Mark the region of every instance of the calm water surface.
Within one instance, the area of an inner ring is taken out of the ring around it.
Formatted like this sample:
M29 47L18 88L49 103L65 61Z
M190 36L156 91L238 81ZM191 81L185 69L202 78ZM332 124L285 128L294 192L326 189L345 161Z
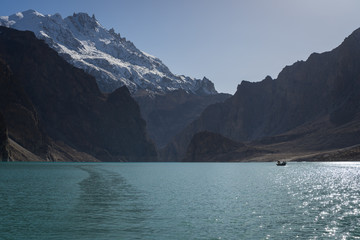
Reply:
M360 163L290 163L285 167L276 167L274 163L106 163L0 163L0 239L288 239L292 238L307 239L360 239Z

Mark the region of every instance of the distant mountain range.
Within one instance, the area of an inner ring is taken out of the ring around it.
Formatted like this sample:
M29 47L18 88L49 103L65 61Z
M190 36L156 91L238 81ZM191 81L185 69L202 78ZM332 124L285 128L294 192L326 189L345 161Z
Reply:
M34 10L23 11L9 16L4 16L0 17L0 26L10 27L19 30L28 30L34 32L37 38L44 40L50 47L54 49L65 59L71 64L84 70L88 73L95 77L100 88L104 92L111 92L122 86L126 85L133 95L140 90L140 92L155 93L166 93L178 89L182 89L189 93L193 93L197 95L209 95L217 93L213 83L206 78L198 79L173 74L161 60L146 53L136 48L133 43L123 38L112 29L108 30L103 27L96 19L94 15L91 17L85 13L78 13L63 19L60 14L48 15L44 15Z
M217 146L222 138L214 138L209 134L203 134L201 138L195 134L206 131L222 135L225 139L229 139L236 142L245 142L249 145L264 148L271 150L271 154L267 154L268 159L276 160L281 152L285 156L312 154L353 146L360 144L360 29L357 29L338 47L331 51L320 54L314 53L305 61L300 61L283 69L276 80L269 77L260 82L250 82L244 81L239 85L235 94L224 102L208 106L202 113L200 117L188 126L162 151L162 160L176 160L180 161L187 156L204 156L208 159L218 159L214 156L209 156L213 149L195 149L194 146L209 147L210 139L216 139ZM225 161L251 160L250 156L240 159L237 154L228 157ZM197 158L192 157L191 161L202 161L201 157ZM187 147L192 146L193 151ZM203 144L204 140L208 144ZM264 156L260 159L265 160Z

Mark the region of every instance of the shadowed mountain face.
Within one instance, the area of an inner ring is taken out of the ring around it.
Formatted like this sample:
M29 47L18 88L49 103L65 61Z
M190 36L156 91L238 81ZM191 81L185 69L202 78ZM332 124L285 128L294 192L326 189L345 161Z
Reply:
M218 134L205 131L195 134L191 141L187 150L185 161L219 161L219 155L226 154L232 152L241 147L245 145L234 141L224 137Z
M39 119L38 114L33 104L26 94L19 81L15 79L8 65L4 61L0 60L0 108L3 119L3 125L8 131L13 140L22 144L30 151L41 156L45 157L48 148L46 143L48 139L43 133L39 124Z
M249 146L245 144L234 141L219 134L206 131L195 133L187 149L186 156L182 161L191 162L216 162L239 161L247 161L249 157L255 157L264 154L271 154L275 152L262 148L257 147Z
M266 144L276 141L289 143L292 147L297 148L301 145L302 149L310 148L315 149L326 149L344 147L360 143L359 123L358 118L360 107L360 28L352 33L341 45L332 51L319 54L313 54L305 61L301 61L289 66L285 67L275 81L269 77L260 82L252 83L244 81L240 84L234 96L222 103L212 105L207 108L196 121L191 124L181 133L176 138L162 153L163 159L182 159L193 135L201 131L210 131L221 134L226 137L238 141L257 141L265 137L272 140Z
M5 123L5 121L2 115L0 113L0 162L3 161L8 161L8 136L7 129Z
M70 149L79 154L87 154L103 161L144 161L156 159L156 152L153 145L146 136L145 129L145 122L141 117L138 105L132 98L127 88L123 87L107 95L100 92L94 78L90 76L83 71L72 66L60 57L42 41L37 39L32 32L21 32L0 26L0 59L4 60L1 66L0 91L2 92L0 105L8 130L9 138L26 149L44 159L51 160L77 160L72 156L65 156L64 149Z
M159 148L163 147L171 141L173 137L179 133L194 120L199 117L201 113L208 105L219 102L222 102L231 96L230 94L197 95L192 93L188 93L181 89L164 94L151 96L147 94L134 97L140 106L142 115L146 121L149 135L154 142Z

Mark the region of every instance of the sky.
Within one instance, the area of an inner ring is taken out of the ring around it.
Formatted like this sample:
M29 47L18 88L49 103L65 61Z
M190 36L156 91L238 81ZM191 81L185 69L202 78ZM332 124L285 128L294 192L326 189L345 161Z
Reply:
M47 0L1 0L0 16L7 16L17 12L32 9L44 14L51 14L60 13L63 18L78 12L85 12L90 15L94 14L101 25L108 29L112 28L123 37L133 42L137 48L161 59L173 73L198 78L206 77L213 81L218 91L233 94L242 80L253 81L261 81L268 75L275 79L283 68L300 60L306 60L311 53L329 51L336 47L349 35L360 26L360 0L354 0L63 0L59 1Z

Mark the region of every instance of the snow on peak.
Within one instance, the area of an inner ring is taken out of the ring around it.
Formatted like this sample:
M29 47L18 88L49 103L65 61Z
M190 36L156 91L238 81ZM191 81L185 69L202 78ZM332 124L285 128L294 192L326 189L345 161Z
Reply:
M8 16L0 17L0 26L4 26L14 28L20 30L28 30L33 31L38 38L44 40L48 45L54 49L66 60L75 66L83 69L87 72L95 77L101 90L105 92L111 92L121 86L126 85L133 94L139 90L144 90L155 93L161 93L181 89L198 94L213 94L217 93L212 82L205 78L202 80L172 74L168 68L163 64L161 60L142 51L136 48L133 43L120 36L113 28L109 30L105 29L97 20L94 15L90 16L86 13L76 13L63 19L60 14L48 15L44 15L34 10L28 10Z
M24 17L22 13L20 12L19 12L15 14L19 19L23 18Z
M32 9L30 9L28 10L23 12L19 12L11 16L15 16L14 15L18 17L20 19L22 19L24 17L29 17L33 16L40 17L45 17L44 15Z

